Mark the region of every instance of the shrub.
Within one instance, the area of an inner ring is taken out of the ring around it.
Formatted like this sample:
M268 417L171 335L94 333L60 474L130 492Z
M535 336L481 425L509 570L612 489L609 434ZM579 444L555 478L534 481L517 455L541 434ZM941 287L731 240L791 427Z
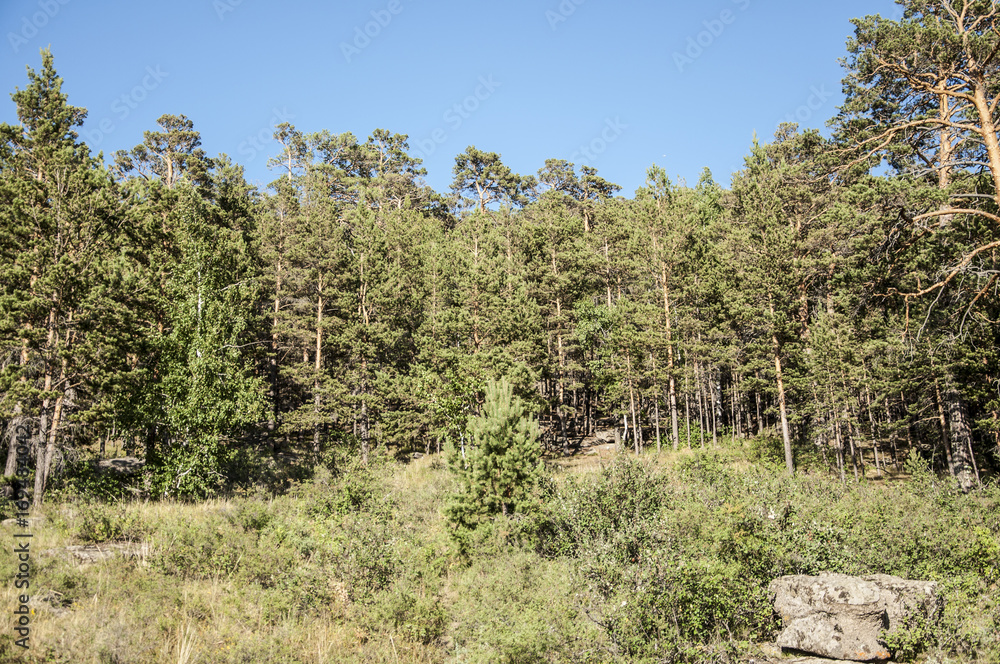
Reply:
M127 504L121 502L112 504L95 501L81 503L79 510L80 520L76 535L84 542L96 544L113 541L135 541L143 539L146 530L143 522L137 513L129 508Z
M589 478L578 480L570 479L563 489L550 489L545 516L535 526L539 551L547 555L577 555L581 549L599 545L616 561L634 560L638 551L652 536L654 530L651 526L664 507L665 495L661 478L648 463L623 455L615 458L609 465L604 467L596 481Z
M353 458L332 472L321 466L317 468L312 481L300 484L294 495L303 499L305 512L311 517L323 519L361 513L365 513L378 518L387 518L393 512L382 477L385 469L378 460L372 460L369 464L365 464L358 458Z
M444 634L447 623L447 614L439 598L398 582L392 589L381 594L378 598L369 618L371 629L384 629L388 626L391 631L406 638L411 641L425 645L438 641Z
M67 464L64 471L52 482L51 499L73 500L78 498L111 502L123 500L140 479L136 476L114 470L100 469L96 459L81 459Z

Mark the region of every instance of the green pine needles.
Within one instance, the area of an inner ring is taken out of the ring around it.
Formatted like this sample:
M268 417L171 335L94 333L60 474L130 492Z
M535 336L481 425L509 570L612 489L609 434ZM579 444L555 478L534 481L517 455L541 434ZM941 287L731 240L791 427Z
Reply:
M527 405L513 393L513 387L507 379L496 381L490 381L486 387L485 402L481 415L470 420L467 428L469 444L462 450L456 450L452 458L452 467L459 474L460 487L446 509L446 515L459 531L473 530L480 524L500 514L507 516L529 512L534 502L535 492L545 468L541 458L538 421L529 416Z

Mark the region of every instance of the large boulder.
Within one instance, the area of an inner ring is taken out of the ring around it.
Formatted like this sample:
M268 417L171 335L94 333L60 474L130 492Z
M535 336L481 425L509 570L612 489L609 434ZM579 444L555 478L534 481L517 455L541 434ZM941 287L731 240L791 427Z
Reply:
M772 582L769 587L775 611L781 616L784 627L776 642L782 648L814 654L833 659L857 661L887 660L891 655L881 635L898 630L908 616L916 614L930 619L940 614L943 604L934 582L909 580L887 575L856 577L839 574L823 573L819 576L794 575L782 577Z

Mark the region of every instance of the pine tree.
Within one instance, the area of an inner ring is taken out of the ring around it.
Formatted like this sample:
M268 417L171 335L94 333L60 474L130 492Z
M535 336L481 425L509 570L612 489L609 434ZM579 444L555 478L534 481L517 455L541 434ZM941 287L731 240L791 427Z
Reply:
M128 345L128 317L115 293L124 273L121 258L123 216L114 182L73 131L86 117L85 109L69 106L49 50L44 50L42 71L28 70L29 86L13 94L20 125L0 125L0 306L0 349L16 358L0 373L0 413L37 419L34 504L41 505L51 467L63 439L63 431L74 416L80 418L100 400L102 384L123 364Z
M464 453L457 451L453 454L452 465L459 477L460 489L445 512L451 522L461 530L473 529L485 520L498 515L509 516L529 512L535 501L535 493L544 471L539 440L539 429L537 421L529 415L526 404L513 393L513 386L506 378L487 383L483 414L470 420L468 426L470 446Z

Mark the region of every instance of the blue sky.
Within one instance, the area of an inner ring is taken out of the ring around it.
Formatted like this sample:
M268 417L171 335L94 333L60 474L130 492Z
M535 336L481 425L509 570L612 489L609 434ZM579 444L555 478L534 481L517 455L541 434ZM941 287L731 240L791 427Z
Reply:
M532 175L551 157L592 165L631 196L653 163L693 186L706 165L725 186L742 164L755 132L767 141L786 118L821 129L839 106L845 41L854 31L848 19L871 14L899 17L899 9L889 0L842 0L836 3L783 0L710 0L704 3L594 0L509 0L502 2L407 0L328 1L190 0L156 3L127 0L0 0L0 88L7 94L27 84L25 65L40 68L39 49L50 45L70 103L90 110L82 135L95 152L131 148L164 112L191 117L210 156L223 151L245 166L249 180L263 186L277 177L265 164L278 151L270 137L275 123L287 120L303 131L353 132L363 141L376 127L409 135L412 152L424 157L428 184L440 191L448 190L454 158L469 145L500 153L508 167ZM0 121L17 122L12 100L0 102Z

